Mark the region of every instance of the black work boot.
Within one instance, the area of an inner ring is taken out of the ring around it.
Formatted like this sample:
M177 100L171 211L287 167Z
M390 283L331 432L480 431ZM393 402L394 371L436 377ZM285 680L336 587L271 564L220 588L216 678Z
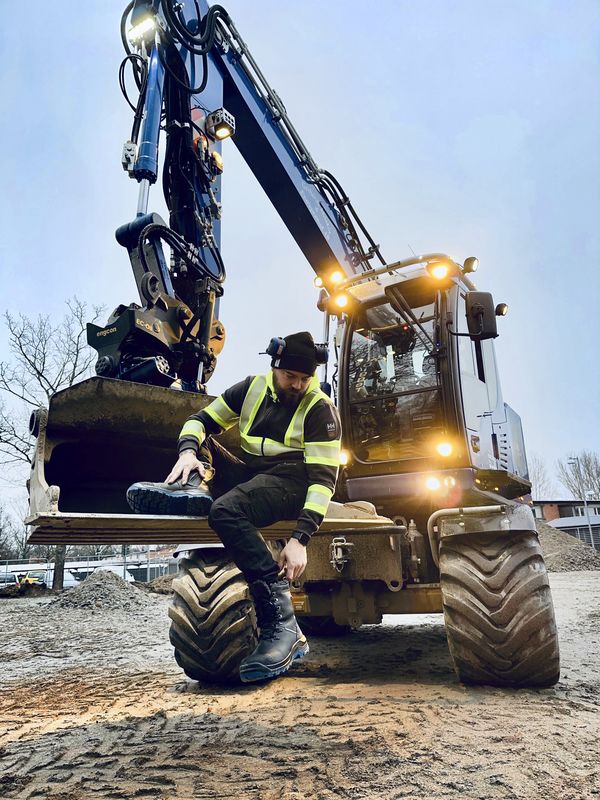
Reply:
M242 660L240 667L240 677L243 682L261 681L275 677L287 671L295 660L309 653L309 646L297 623L294 613L288 581L282 580L271 584L260 580L250 584L249 588L254 601L259 631L259 642L253 653Z
M193 470L188 477L188 481L184 484L180 480L170 484L164 483L142 482L135 483L127 489L127 500L130 506L136 513L166 515L207 516L213 501L208 485L197 470ZM212 477L213 470L207 466L206 476Z

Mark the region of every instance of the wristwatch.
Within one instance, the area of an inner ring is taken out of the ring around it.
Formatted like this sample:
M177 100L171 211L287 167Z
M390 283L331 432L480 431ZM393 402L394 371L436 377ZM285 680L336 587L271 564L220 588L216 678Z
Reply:
M291 537L296 540L301 544L305 546L310 542L311 536L304 532L296 530L293 533Z

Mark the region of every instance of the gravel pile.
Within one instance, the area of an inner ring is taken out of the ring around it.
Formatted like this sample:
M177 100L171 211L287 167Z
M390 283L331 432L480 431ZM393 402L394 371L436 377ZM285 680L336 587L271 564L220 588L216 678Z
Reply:
M77 587L62 594L51 605L70 608L136 611L148 610L154 604L149 596L141 592L114 573L106 570L96 570Z
M572 536L555 528L540 520L536 520L540 543L547 569L551 572L565 572L583 570L600 570L600 552L591 547Z

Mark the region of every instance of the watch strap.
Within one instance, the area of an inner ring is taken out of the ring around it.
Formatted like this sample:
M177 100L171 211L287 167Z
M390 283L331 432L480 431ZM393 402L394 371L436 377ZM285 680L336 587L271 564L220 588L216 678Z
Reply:
M310 535L304 532L296 530L292 534L291 538L295 539L305 546L309 543L311 538Z

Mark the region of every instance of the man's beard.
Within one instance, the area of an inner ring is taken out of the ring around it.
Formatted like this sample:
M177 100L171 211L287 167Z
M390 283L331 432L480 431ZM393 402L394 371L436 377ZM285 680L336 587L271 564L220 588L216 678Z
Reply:
M285 389L280 386L278 379L275 373L273 373L273 381L276 394L278 399L282 406L292 409L296 409L305 393L301 390L298 391L290 389Z

